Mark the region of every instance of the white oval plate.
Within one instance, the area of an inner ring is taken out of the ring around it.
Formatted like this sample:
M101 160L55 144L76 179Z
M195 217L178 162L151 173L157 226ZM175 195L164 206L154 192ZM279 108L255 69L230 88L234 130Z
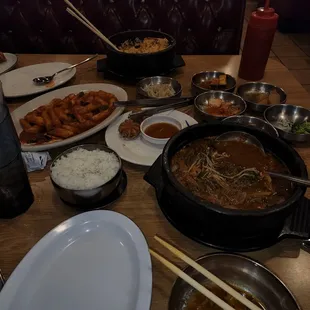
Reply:
M108 127L106 131L105 138L107 145L116 152L122 159L134 164L146 166L151 166L162 152L165 145L158 145L152 144L144 140L141 134L134 140L125 140L119 135L118 128L121 123L127 118L130 112L124 114L116 120ZM165 115L170 116L177 119L181 124L184 129L187 126L186 121L191 125L197 124L197 121L188 115L179 111L175 110L164 112L157 115Z
M56 76L53 81L53 84L43 85L39 86L33 83L33 78L42 76L46 76L51 75L56 72L72 65L68 63L55 62L50 63L45 63L28 66L17 69L2 75L0 77L2 84L4 96L8 98L15 97L19 97L41 93L46 92L59 86L65 83L75 76L76 70L75 68L63 72L57 75Z
M29 112L41 106L49 103L55 98L63 98L72 93L76 94L82 91L86 92L89 91L95 91L102 90L114 94L118 100L122 100L126 101L128 97L125 90L117 86L109 84L97 83L92 84L86 84L76 85L59 89L40 96L34 99L29 101L18 108L11 113L12 119L18 135L22 132L22 128L19 122L19 120L25 116ZM114 110L112 114L101 123L86 131L80 134L74 136L70 138L48 144L36 145L30 145L22 144L22 151L41 151L63 146L76 142L92 135L96 133L109 125L114 120L124 111L124 107L119 107Z
M0 74L2 74L8 71L15 66L15 65L17 61L17 56L15 54L7 53L3 53L6 58L6 61L0 63Z
M92 211L78 215L67 220L56 227L46 235L30 250L11 275L0 294L0 310L7 310L96 310L146 310L150 308L152 289L152 272L151 261L146 240L137 226L126 217L118 213L110 211Z

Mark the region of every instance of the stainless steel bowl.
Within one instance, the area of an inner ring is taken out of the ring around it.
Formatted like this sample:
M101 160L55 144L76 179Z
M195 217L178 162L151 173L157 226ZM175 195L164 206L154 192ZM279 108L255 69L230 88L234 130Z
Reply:
M220 75L226 75L227 83L227 85L223 87L219 88L219 90L230 92L233 92L236 86L236 81L234 77L223 72L215 71L203 71L205 72L200 72L196 74L192 77L191 83L191 87L193 96L196 96L200 94L210 90L200 87L199 84L204 81L209 80L213 78L219 78Z
M239 115L235 116L231 116L226 118L222 121L226 123L229 122L240 124L247 126L251 126L256 128L261 131L265 132L270 135L277 138L279 135L276 129L269 123L259 118L251 116L243 115Z
M237 106L241 109L239 113L237 115L243 114L246 110L247 106L244 100L240 97L234 94L229 92L219 91L209 91L199 95L195 98L194 103L195 116L199 121L218 120L222 120L226 118L227 118L227 116L223 116L223 117L211 115L204 111L205 106L209 105L209 100L213 98L232 102L235 106Z
M246 100L246 94L250 92L257 92L266 93L271 91L275 89L278 93L280 96L280 104L285 104L287 97L285 91L281 88L274 85L262 82L250 82L239 86L237 90L237 94L243 98L246 102L249 108L254 111L259 112L264 112L270 105L259 104L248 100Z
M117 187L121 181L122 171L122 163L120 158L116 152L102 144L85 144L81 145L75 146L65 151L59 155L55 158L51 165L51 170L56 161L62 157L80 148L88 150L102 150L107 152L112 153L118 158L119 164L119 169L115 176L111 180L100 186L92 189L82 190L73 190L64 188L59 185L52 179L52 175L50 170L50 177L53 185L56 191L62 200L70 204L83 206L87 205L91 206L101 201L105 198L109 196Z
M165 97L165 98L169 98L180 97L182 93L182 87L180 83L175 79L169 77L161 76L154 76L152 77L148 77L143 79L137 83L136 88L137 98L155 98L153 97L148 96L148 95L143 89L146 85L153 84L171 84L172 88L174 89L175 93L174 95L169 97Z
M280 126L279 122L290 122L296 124L302 123L306 121L310 121L310 110L299 106L285 104L283 105L276 105L272 106L265 110L264 115L265 120L276 128L281 138L282 138L290 142L310 142L310 134L295 134L291 132L283 130L283 127Z
M201 265L221 279L233 286L247 292L256 298L262 305L265 310L301 310L296 300L284 283L265 267L259 263L249 258L243 256L226 253L214 253L200 258L196 261ZM187 303L194 289L182 279L178 278L173 287L170 298L168 310L181 310L185 309ZM208 287L212 285L210 281L191 267L187 267L184 271L198 282Z

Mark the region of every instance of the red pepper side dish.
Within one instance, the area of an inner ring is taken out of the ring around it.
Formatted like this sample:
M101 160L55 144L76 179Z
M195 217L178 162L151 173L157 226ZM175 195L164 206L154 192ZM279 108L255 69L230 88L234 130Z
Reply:
M211 98L206 106L205 104L204 111L207 113L214 116L225 117L231 116L234 115L239 114L241 111L240 107L236 106L231 102L229 101L225 101L221 99L212 98L212 100Z

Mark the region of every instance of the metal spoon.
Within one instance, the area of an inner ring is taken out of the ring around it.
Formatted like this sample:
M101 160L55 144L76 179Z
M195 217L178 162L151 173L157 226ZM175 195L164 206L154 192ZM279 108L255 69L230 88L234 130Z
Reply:
M260 141L254 136L245 132L239 131L230 131L232 132L227 132L223 134L222 134L216 138L216 141L236 141L254 145L258 147L264 153L265 153L264 148Z
M176 98L164 98L144 99L139 99L123 101L118 101L114 102L114 106L119 107L152 107L152 108L161 106L165 106L169 104L178 103L182 101L188 100L192 100L194 98L192 97L180 97Z
M219 136L214 140L217 141L241 141L245 143L251 144L256 146L265 154L264 148L260 141L257 138L250 134L244 132L238 131L234 131L230 132L227 132ZM310 180L298 177L288 175L284 174L271 172L267 171L268 174L272 177L285 179L294 183L305 186L310 187Z
M192 104L192 99L193 98L189 97L184 99L182 98L178 98L177 102L175 102L171 104L167 104L163 106L159 106L154 108L146 109L139 112L132 113L129 115L129 119L133 120L135 122L140 123L144 119L158 113L173 109L178 108Z
M87 62L97 57L99 55L97 54L84 60L76 64L72 65L57 72L50 76L37 77L33 79L33 82L38 85L42 85L46 84L50 82L54 79L56 75L67 70L69 70Z

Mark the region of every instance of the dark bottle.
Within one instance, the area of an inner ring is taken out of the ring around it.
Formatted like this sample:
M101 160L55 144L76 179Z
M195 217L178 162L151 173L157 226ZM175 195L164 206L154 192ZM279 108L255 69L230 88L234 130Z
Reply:
M19 215L27 210L33 203L34 199L21 153L21 149L19 140L14 126L7 106L4 101L1 82L0 84L0 218L12 218Z
M253 12L249 21L245 40L242 55L239 71L239 77L246 80L256 81L263 78L266 66L271 49L272 44L277 27L278 19L279 15L275 13L274 9L269 7L269 1L267 0L265 7L258 8L255 12Z

